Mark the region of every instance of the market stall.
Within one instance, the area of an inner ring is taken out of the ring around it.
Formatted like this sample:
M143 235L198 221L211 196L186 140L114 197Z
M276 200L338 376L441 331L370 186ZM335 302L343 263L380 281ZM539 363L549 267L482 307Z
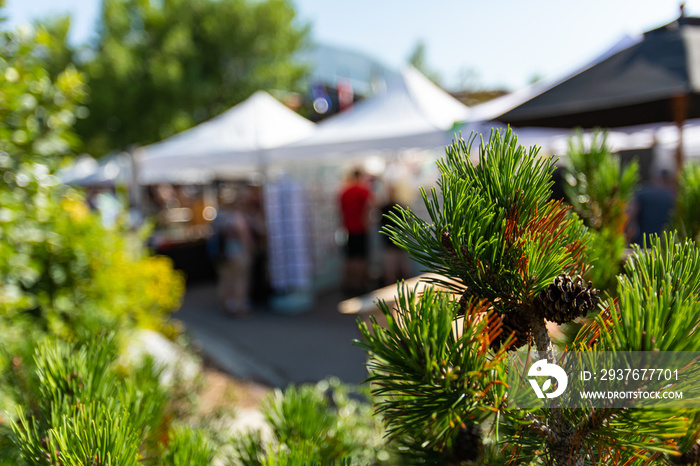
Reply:
M310 135L314 131L315 125L292 111L264 91L258 91L250 97L217 117L162 141L133 151L138 181L149 188L147 202L150 211L159 221L153 240L155 246L162 249L172 250L195 247L200 252L204 251L205 244L213 233L213 222L217 216L217 195L221 182L232 182L244 185L258 186L262 181L260 174L266 170L267 163L266 156L268 150Z
M270 165L268 186L275 189L276 180L292 181L304 188L304 211L308 220L305 224L313 273L312 288L318 289L338 285L343 237L340 227L338 197L346 174L354 168L361 167L370 176L377 203L381 202L388 185L396 186L401 193L416 193L425 180L434 180L434 160L444 153L444 147L452 138L456 123L469 119L470 109L433 84L411 66L387 79L385 90L366 100L356 103L352 109L329 118L319 123L314 134L307 138L269 151L268 158ZM381 247L377 233L372 238L374 252ZM374 267L382 267L374 253ZM403 196L406 205L413 200L408 196ZM284 257L273 257L270 264L276 260L281 261Z

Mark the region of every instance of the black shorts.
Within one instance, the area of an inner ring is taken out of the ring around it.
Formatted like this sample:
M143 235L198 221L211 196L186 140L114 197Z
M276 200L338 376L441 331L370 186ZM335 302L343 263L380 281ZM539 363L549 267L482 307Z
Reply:
M351 258L366 258L368 254L368 237L367 233L348 233L348 239L345 250L346 257Z

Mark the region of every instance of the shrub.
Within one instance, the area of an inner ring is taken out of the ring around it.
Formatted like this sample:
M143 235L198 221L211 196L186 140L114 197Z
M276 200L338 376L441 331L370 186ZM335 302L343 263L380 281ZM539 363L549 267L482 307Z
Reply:
M162 328L167 314L177 307L184 289L183 280L166 259L149 257L140 240L122 227L111 229L103 227L96 215L90 213L81 194L59 182L55 172L72 154L78 143L71 128L87 92L81 74L71 68L64 70L53 81L41 63L37 36L31 33L21 34L7 32L0 35L0 141L0 250L0 328L7 337L1 342L5 349L42 334L54 334L66 339L93 335L102 329L133 325ZM43 34L43 42L51 38Z
M599 289L615 292L615 277L620 271L622 258L627 242L625 236L628 219L628 205L634 194L639 178L639 169L636 161L623 168L620 159L611 152L608 146L606 133L593 132L590 142L586 142L581 132L569 139L569 147L566 168L564 191L574 211L591 231L591 245L587 250L588 262L591 266L587 273L587 278L594 282Z
M0 309L5 325L29 326L65 338L72 338L93 335L106 328L115 329L134 325L160 330L164 327L168 314L177 308L184 290L184 280L180 273L174 271L168 258L148 256L139 238L122 228L110 229L103 227L98 216L88 211L81 196L70 189L66 189L58 202L47 205L41 222L27 215L3 226L7 235L0 239L0 249L14 250L0 261L0 268L4 269ZM33 228L41 232L31 242L21 233Z
M383 429L378 419L372 416L372 408L366 397L370 396L367 390L353 388L341 383L335 378L313 385L291 386L283 391L277 390L265 399L262 406L262 411L272 431L272 439L265 440L259 432L250 432L232 439L236 463L248 466L280 464L340 464L376 464L390 460L390 453L382 439Z
M671 224L678 232L681 237L692 239L696 241L700 240L700 164L694 163L687 163L683 167L679 180L677 197L675 210L672 216Z
M135 465L143 455L159 451L151 446L162 443L159 430L166 397L151 364L129 368L115 364L120 330L134 325L164 329L166 315L178 305L184 288L183 279L166 259L148 256L141 240L123 227L106 229L88 209L80 192L61 184L55 172L72 154L78 143L71 129L87 91L80 74L70 67L53 79L41 64L38 38L32 33L4 33L0 34L0 247L0 370L0 407L18 407L19 413L9 430L5 419L0 419L0 464L53 465ZM107 328L115 332L111 338L95 340ZM51 37L43 33L40 45L46 46Z
M128 465L136 464L142 439L158 425L164 402L164 394L158 385L158 373L149 365L139 368L140 376L121 378L115 367L117 347L113 337L108 337L83 345L70 345L65 342L46 340L37 347L32 361L24 361L18 357L13 360L12 379L8 385L18 394L18 420L12 422L13 445L25 464L91 464L91 462ZM133 384L138 378L139 386Z

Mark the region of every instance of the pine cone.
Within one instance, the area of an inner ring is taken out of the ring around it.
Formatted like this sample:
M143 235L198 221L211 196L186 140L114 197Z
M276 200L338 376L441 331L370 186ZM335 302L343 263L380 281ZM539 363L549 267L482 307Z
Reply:
M442 246L446 249L445 250L451 253L454 253L454 247L453 247L451 239L452 237L451 233L447 231L443 231L440 238Z
M599 300L598 294L599 290L595 289L589 281L586 287L580 275L576 276L573 280L570 276L564 274L555 278L553 283L539 293L538 298L545 311L544 316L546 319L560 324L571 321L581 316L585 316L589 310L595 307Z
M532 337L529 326L525 322L525 320L515 310L507 313L498 313L502 323L501 332L490 344L491 348L495 350L499 349L514 332L513 341L508 348L510 351L514 351L532 341Z
M476 461L483 455L483 443L479 426L478 424L472 424L467 426L462 424L454 441L453 448L453 455L455 460L459 462L466 461Z

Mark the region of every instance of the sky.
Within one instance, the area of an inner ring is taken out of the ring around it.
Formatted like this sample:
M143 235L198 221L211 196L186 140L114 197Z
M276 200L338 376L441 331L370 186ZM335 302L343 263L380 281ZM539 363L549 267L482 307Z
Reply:
M391 67L401 68L419 42L425 43L427 64L440 75L442 84L451 90L466 86L515 90L525 87L534 77L554 80L585 64L607 50L626 35L636 35L674 20L679 14L679 0L352 0L292 0L296 6L300 21L311 25L312 39L318 42L350 49L363 53ZM73 18L72 42L81 43L93 38L101 0L7 0L4 13L12 27L56 14L70 13ZM687 0L685 14L700 16L700 0Z

